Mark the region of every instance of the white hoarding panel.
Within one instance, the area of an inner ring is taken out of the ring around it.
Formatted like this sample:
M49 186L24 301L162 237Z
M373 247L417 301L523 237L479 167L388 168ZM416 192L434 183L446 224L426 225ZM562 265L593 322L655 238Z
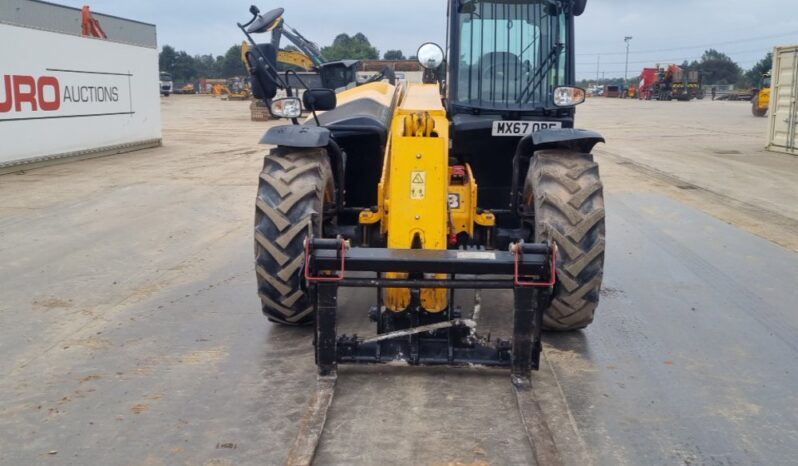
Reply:
M0 64L0 165L124 146L157 143L161 138L160 99L158 88L158 55L156 49L20 27L0 23Z
M783 152L798 155L798 45L789 47L778 47L774 50L773 61L771 101L769 110L770 118L768 149L774 151Z

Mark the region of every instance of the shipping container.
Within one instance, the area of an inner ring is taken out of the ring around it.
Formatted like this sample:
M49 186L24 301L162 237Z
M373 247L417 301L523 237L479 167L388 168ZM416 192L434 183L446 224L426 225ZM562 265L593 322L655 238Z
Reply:
M772 90L769 112L770 120L768 142L768 150L798 155L798 45L792 46L775 47L773 55Z
M98 21L108 38L89 37L82 34L83 12L78 9L35 0L0 0L0 96L0 173L16 171L56 160L82 158L113 154L160 145L161 133L158 57L156 29L154 25L96 13L92 16Z

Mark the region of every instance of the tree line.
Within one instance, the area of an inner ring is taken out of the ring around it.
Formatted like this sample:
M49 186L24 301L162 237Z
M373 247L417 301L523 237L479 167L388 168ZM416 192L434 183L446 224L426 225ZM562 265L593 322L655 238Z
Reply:
M164 45L159 55L159 63L160 71L170 73L174 81L187 82L207 78L228 78L246 75L246 70L241 59L241 45L231 46L224 55L214 56L210 54L190 56L186 51L176 51L172 46Z
M745 71L727 55L714 49L709 49L703 55L700 61L694 61L690 63L686 61L682 63L681 67L686 70L700 72L704 84L713 85L735 85L741 88L758 86L763 74L771 70L772 66L772 52L768 54L749 70Z
M172 46L164 45L159 55L159 61L160 71L170 73L175 81L182 82L189 82L204 78L215 79L245 76L247 72L241 58L241 45L235 45L229 48L225 54L216 56L211 54L201 55L191 55L184 51L178 51ZM342 33L335 37L333 43L321 49L322 53L327 59L332 61L346 59L363 60L380 58L380 51L372 45L364 34L358 33L352 36ZM405 56L401 50L387 50L382 57L387 60L405 60ZM294 45L287 45L284 50L298 50ZM411 55L410 59L416 58Z

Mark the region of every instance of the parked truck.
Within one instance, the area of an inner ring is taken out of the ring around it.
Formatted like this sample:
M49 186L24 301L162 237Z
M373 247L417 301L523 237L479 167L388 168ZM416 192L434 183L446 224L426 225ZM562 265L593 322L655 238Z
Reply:
M641 77L638 95L640 100L674 100L689 101L693 99L703 99L705 94L701 87L701 72L685 70L677 65L673 64L665 67L659 65L655 68L644 68Z
M173 93L173 79L171 74L166 72L159 72L159 91L162 96L167 97Z
M623 89L620 85L605 85L603 93L604 97L613 98L618 98L622 97Z

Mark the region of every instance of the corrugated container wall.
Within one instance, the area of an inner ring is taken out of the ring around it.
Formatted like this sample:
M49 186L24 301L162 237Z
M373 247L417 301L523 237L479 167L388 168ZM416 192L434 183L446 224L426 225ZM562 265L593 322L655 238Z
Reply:
M775 47L773 56L772 91L769 113L770 121L768 141L768 150L798 155L798 45L794 46Z

